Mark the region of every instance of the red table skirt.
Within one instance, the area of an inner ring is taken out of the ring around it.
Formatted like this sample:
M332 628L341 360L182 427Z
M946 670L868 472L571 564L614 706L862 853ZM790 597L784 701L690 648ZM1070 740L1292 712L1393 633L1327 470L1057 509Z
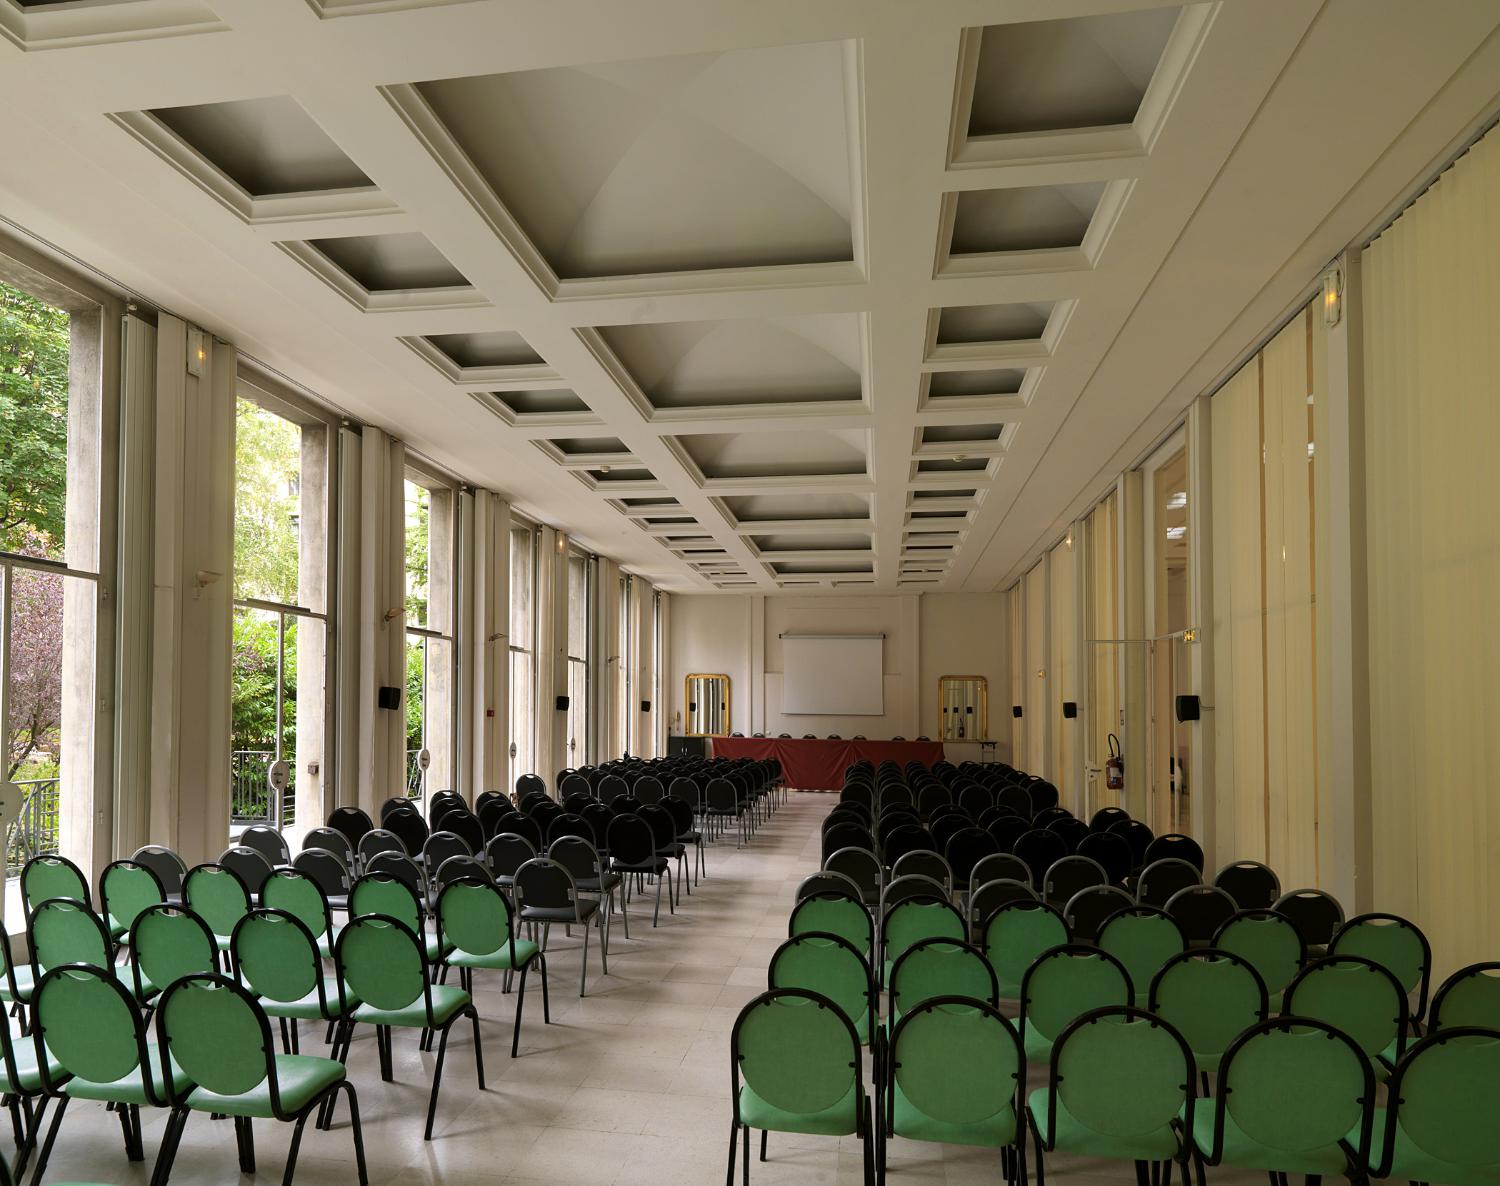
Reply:
M878 765L887 759L904 767L907 762L918 761L930 767L944 758L944 746L939 742L714 737L711 742L714 757L779 760L788 785L795 789L814 790L841 790L847 767L862 759Z

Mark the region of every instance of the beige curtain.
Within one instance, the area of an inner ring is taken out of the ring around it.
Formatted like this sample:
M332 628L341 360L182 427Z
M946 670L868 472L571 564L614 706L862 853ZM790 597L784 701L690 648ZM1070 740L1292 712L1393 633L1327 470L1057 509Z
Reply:
M1325 394L1322 317L1310 306L1300 312L1212 398L1213 605L1216 844L1219 861L1250 857L1271 864L1287 889L1321 884L1317 844L1320 811L1317 761L1315 495L1313 406Z
M1091 774L1087 805L1090 813L1106 805L1120 805L1121 792L1106 789L1103 768L1110 754L1108 735L1120 733L1122 655L1119 643L1096 642L1086 645L1083 667L1090 682L1087 714L1086 766L1101 773ZM1084 530L1086 545L1086 636L1097 641L1123 637L1118 614L1119 586L1117 496L1111 492L1088 516Z
M1065 718L1062 713L1063 702L1079 702L1077 651L1078 647L1076 569L1081 547L1076 548L1071 534L1051 549L1048 557L1050 605L1049 655L1047 663L1049 691L1044 707L1051 729L1051 767L1062 804L1076 813L1082 811L1082 774L1078 744L1080 720Z
M1500 444L1500 339L1500 138L1493 131L1457 162L1363 254L1372 814L1376 907L1412 918L1431 938L1437 976L1465 963L1493 958L1500 936L1499 888L1500 798L1494 790L1500 755L1500 517L1495 512L1495 473Z

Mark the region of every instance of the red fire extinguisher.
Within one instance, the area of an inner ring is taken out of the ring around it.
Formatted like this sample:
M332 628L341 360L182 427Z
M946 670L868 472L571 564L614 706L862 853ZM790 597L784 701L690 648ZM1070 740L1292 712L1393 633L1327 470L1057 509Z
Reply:
M1115 790L1124 789L1124 764L1122 752L1118 737L1111 732L1107 737L1111 755L1105 762L1106 785L1108 789Z

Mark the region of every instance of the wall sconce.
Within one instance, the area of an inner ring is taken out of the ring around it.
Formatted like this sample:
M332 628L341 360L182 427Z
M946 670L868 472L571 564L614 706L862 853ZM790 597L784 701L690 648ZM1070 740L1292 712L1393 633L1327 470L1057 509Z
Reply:
M398 606L387 610L384 616L384 622L391 622L404 615L405 611L404 607Z
M1322 297L1323 319L1325 328L1332 329L1341 323L1343 312L1344 278L1341 267L1335 263L1322 276Z

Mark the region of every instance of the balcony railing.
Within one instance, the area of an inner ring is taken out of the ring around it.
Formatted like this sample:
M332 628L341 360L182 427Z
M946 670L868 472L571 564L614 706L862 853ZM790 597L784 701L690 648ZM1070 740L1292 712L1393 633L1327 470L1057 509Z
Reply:
M231 753L231 822L236 825L264 824L276 822L272 816L271 790L268 781L268 769L276 757L273 750L236 750ZM283 793L281 823L284 827L295 822L295 774Z
M18 780L13 784L22 791L22 800L20 814L10 830L7 840L7 858L9 874L16 877L24 863L33 856L57 853L59 846L59 778Z

